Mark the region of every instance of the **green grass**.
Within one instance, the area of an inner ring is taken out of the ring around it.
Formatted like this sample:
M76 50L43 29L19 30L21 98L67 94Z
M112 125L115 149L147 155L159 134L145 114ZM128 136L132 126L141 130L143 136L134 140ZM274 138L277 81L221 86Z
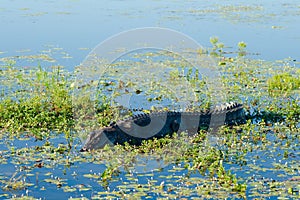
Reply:
M299 76L300 78L300 73L298 69L298 72L294 75L291 74L286 72L278 74L275 75L268 79L267 84L268 82L268 89L270 93L271 94L275 95L277 94L282 95L285 93L291 92L294 90L299 90L300 88L300 81Z
M159 68L163 66L169 69L166 74L166 81L171 86L167 88L159 81L154 81L149 84L149 80L140 79L141 84L137 84L131 77L136 74L138 69L131 71L117 83L110 82L109 78L119 75L113 69L107 78L106 82L91 82L83 87L78 86L76 73L66 71L60 66L56 66L51 69L44 69L40 66L24 69L12 61L1 67L0 74L0 142L4 149L0 151L0 165L14 164L17 172L11 176L0 173L0 184L5 197L10 197L10 191L19 191L25 195L27 189L52 192L53 188L57 191L69 192L71 197L90 190L97 191L92 194L94 198L114 197L121 198L144 198L156 195L168 198L186 198L190 196L200 196L204 198L246 198L246 194L252 197L261 198L272 196L299 198L299 187L296 182L289 179L297 177L299 154L299 118L300 114L299 93L299 69L284 63L274 63L246 58L246 43L240 42L234 55L227 53L225 45L216 38L211 38L212 47L205 52L211 53L217 61L227 101L243 102L248 120L246 124L232 127L222 127L215 135L206 131L202 131L192 138L184 134L146 141L139 147L129 145L109 147L92 152L79 153L80 144L72 141L92 130L108 125L110 121L119 119L124 109L117 106L111 106L111 97L117 97L122 91L145 95L149 103L162 103L165 98L173 98L175 103L183 99L170 87L178 88L184 80L196 97L189 99L193 107L188 109L208 108L211 104L212 91L206 90L207 77L199 78L199 71L194 71L186 64L175 59L173 63L165 59ZM136 160L140 157L151 160L163 161L166 167L151 170L143 174L135 173L136 168L140 163ZM14 145L15 141L25 141L33 137L43 141L40 145L20 147ZM83 173L77 173L77 166L82 163L100 170L95 173L86 168ZM61 175L53 175L59 170L66 174L71 170L76 179L68 180ZM63 134L68 144L56 143L49 139L59 138ZM272 179L264 178L266 173L273 174ZM38 173L40 169L43 173L40 179ZM113 190L108 189L113 185L117 185ZM137 68L142 65L135 63ZM140 178L147 181L139 182ZM131 110L126 115L132 115ZM215 142L212 137L217 137ZM91 95L94 90L95 96ZM180 69L175 68L179 65Z
M68 87L66 78L60 75L58 71L46 72L39 67L37 71L20 71L14 67L10 67L6 70L1 71L1 81L10 80L3 85L3 93L0 104L0 128L1 132L9 132L16 135L23 134L33 134L36 138L41 138L48 135L50 131L61 132L69 132L73 124L72 102Z

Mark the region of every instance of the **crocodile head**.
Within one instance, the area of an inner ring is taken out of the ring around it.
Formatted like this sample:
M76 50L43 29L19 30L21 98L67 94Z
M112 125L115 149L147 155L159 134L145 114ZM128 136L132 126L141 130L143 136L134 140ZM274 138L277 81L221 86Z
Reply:
M88 136L84 145L81 150L82 151L89 151L89 150L102 148L106 145L111 145L112 143L109 138L107 138L106 134L109 132L113 132L115 128L111 127L106 127L98 130L92 131Z

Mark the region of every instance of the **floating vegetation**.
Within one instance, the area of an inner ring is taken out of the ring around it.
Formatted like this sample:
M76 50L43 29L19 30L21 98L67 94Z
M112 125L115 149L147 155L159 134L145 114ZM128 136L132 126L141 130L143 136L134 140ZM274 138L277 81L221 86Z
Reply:
M196 9L190 9L188 12L194 15L200 15L215 14L219 15L223 18L228 20L234 23L249 22L255 22L268 19L274 18L273 14L266 13L263 6L259 5L214 5L206 9L204 8Z
M140 146L107 146L94 152L81 152L81 139L91 130L103 126L107 126L111 120L116 120L141 111L135 107L118 105L115 101L123 95L130 94L143 98L144 111L150 113L152 109L177 109L173 105L180 102L186 96L191 106L181 108L197 110L199 106L208 108L211 104L212 93L207 87L207 78L178 57L170 58L169 54L142 52L132 55L132 62L124 59L114 63L106 72L105 79L97 80L90 79L84 83L74 78L80 69L74 72L65 71L63 67L57 65L47 70L40 67L18 67L18 62L10 59L0 67L0 165L0 197L29 199L43 198L50 194L60 198L100 199L105 198L128 198L132 199L149 198L243 198L292 198L296 199L300 197L299 179L300 139L299 69L284 62L271 63L247 58L246 43L241 41L237 47L236 56L227 57L226 46L215 37L211 37L212 48L207 49L207 54L214 56L217 61L227 101L239 101L244 103L247 120L246 124L231 127L223 126L216 132L201 131L195 136L191 137L184 133L163 138L146 141ZM180 91L182 80L187 84L193 98L175 92ZM144 76L133 79L133 75L141 74L144 66ZM162 69L161 77L154 76L157 69ZM171 85L166 88L162 81ZM95 95L91 95L91 91L97 91ZM138 98L133 104L142 100ZM161 59L164 55L169 59ZM132 64L134 69L129 70Z
M1 58L0 61L3 62L8 63L6 62L15 61L17 59L21 60L36 61L51 62L55 62L55 59L46 54L40 54L38 55L23 55L19 56L5 57ZM19 51L22 52L27 52L25 51Z
M49 13L47 12L35 12L37 13L32 13L24 14L25 17L36 17L43 16Z

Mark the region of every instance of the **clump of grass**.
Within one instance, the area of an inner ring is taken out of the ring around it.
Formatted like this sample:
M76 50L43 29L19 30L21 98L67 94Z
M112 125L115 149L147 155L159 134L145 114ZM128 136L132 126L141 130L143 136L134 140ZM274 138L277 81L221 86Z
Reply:
M211 37L210 39L210 43L211 43L213 47L212 48L212 52L211 50L210 55L215 56L222 56L224 52L223 49L225 47L224 44L225 43L219 42L219 38L217 37Z
M5 90L5 94L0 102L0 132L9 132L15 135L19 135L23 133L32 134L39 139L49 134L50 131L64 132L68 133L73 123L72 117L73 118L71 97L69 93L66 75L60 73L58 69L51 72L47 72L40 67L34 71L23 71L11 67L1 74L1 80L5 81L7 77L12 79L9 85L6 85Z
M245 56L246 55L246 51L245 50L247 46L248 45L244 42L242 41L238 43L238 56Z
M269 93L273 95L277 94L288 93L292 91L293 90L300 89L300 79L295 77L290 74L285 72L285 73L276 74L267 80L268 88Z
M109 100L106 96L99 94L98 93L98 97L96 101L95 102L96 113L97 119L97 125L102 127L105 126L109 125L111 121L117 121L117 117L119 116L119 111L116 107L112 107Z
M9 63L7 66L2 66L0 72L0 77L2 94L0 94L0 134L8 133L10 137L26 135L33 136L39 139L43 139L48 137L50 133L64 133L67 140L71 139L70 134L73 130L78 131L84 130L87 132L100 126L107 126L112 119L116 116L116 111L111 108L110 103L108 99L94 99L89 95L88 91L95 90L94 85L90 85L80 89L75 87L74 78L67 72L62 70L60 66L55 67L50 71L43 70L41 66L31 69L25 69L16 67Z

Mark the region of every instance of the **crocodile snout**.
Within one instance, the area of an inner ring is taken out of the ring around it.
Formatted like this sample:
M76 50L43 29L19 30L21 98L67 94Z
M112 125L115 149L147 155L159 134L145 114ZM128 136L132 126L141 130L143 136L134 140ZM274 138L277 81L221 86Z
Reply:
M88 136L85 143L80 151L82 152L86 151L90 151L91 150L103 148L104 146L108 144L112 144L107 137L105 133L105 128L102 129L94 131L91 132Z

